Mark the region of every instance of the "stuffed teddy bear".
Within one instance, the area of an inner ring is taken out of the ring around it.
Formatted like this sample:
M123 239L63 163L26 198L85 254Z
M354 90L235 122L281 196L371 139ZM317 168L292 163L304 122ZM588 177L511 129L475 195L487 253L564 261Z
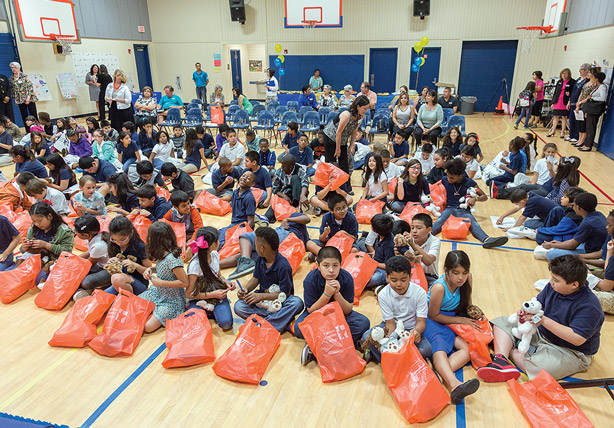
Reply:
M421 263L422 255L416 254L408 248L413 239L410 233L406 232L404 233L395 235L393 239L394 240L394 244L397 248L400 254L408 259L412 263L417 264Z
M367 350L372 343L376 348L382 352L388 352L395 353L399 351L411 335L409 332L405 331L403 322L397 319L395 330L388 336L389 331L387 327L374 327L371 331L371 333L367 340L363 343L361 347L363 351Z
M278 297L273 300L264 300L257 303L256 302L256 306L260 308L265 309L269 312L272 313L278 312L282 307L283 303L286 299L286 293L280 292L280 288L278 284L273 284L265 291L268 293L275 293L279 292Z
M441 216L440 212L441 208L433 203L433 201L430 195L422 195L421 200L423 204L425 209L429 211L432 215L436 217L440 217Z
M525 354L529 349L532 336L537 329L536 323L539 322L544 313L540 302L534 297L530 300L523 303L521 308L518 312L513 314L508 317L508 322L513 323L517 323L517 327L512 328L512 335L521 340L518 346L518 350L521 354ZM523 321L521 317L527 314L531 314L533 323Z
M103 268L111 275L118 273L122 273L123 271L122 261L126 259L130 260L134 262L138 262L135 256L129 255L127 257L120 253L113 258L117 260L107 262ZM131 265L126 268L127 273L133 273L135 270L135 266Z
M471 213L474 213L476 210L475 205L473 206L469 209L468 200L472 198L477 198L477 193L475 188L471 187L467 189L467 194L459 199L460 204L459 208L467 210L470 210Z
M472 319L477 320L482 320L484 316L483 312L478 306L474 305L469 305L467 308L467 316Z
M195 305L199 306L208 311L212 311L220 300L213 298L207 299L199 300ZM209 293L221 289L227 289L226 284L218 281L212 282L210 281L207 285L204 290L205 293ZM202 290L203 286L204 279L201 275L196 281L195 285L195 289Z

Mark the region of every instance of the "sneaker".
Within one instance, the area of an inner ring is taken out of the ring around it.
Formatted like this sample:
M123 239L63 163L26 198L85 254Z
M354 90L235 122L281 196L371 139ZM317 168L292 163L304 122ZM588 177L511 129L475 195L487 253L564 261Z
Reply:
M574 138L570 138L569 141L573 143L577 142L578 140Z
M355 195L353 194L355 194L353 190L351 190L347 192L348 195L353 196Z
M376 287L374 290L375 295L377 296L381 291L382 290L387 286L387 284L383 284L381 285Z
M307 344L306 344L303 349L301 353L301 365L306 366L309 362L317 360L316 359L314 355Z
M312 207L313 214L316 216L320 216L322 213L322 212L321 208L317 207Z
M241 277L253 272L255 268L255 262L249 258L245 257L239 257L237 265L237 269L228 276L228 280L233 280Z
M81 288L79 288L72 297L75 302L80 299L86 297L87 297L91 294L85 290Z
M317 256L315 254L311 253L310 253L308 257L308 262L311 263L315 263L316 259L317 261Z
M486 382L505 382L511 379L518 379L520 373L510 362L507 358L500 354L496 354L493 358L493 362L477 370L477 376L482 380Z
M572 140L571 139L570 137L567 137L563 140L568 141Z
M514 129L518 129L518 124L515 124L513 125Z
M41 281L38 285L37 283L37 288L42 291L45 284L45 281Z
M490 187L490 198L492 199L496 199L498 196L498 188L494 182L495 181L492 181Z
M500 237L488 237L484 240L482 245L484 249L488 249L497 247L505 245L508 241L508 237L506 236L502 236Z
M473 378L456 387L450 394L452 404L460 404L466 396L470 395L474 393L479 389L480 383L478 379Z

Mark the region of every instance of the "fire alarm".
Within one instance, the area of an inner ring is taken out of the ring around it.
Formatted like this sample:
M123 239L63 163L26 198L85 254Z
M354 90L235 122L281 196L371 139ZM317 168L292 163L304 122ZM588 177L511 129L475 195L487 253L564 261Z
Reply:
M145 30L144 26L137 26L137 29L139 33L144 33L145 31Z
M288 50L286 49L284 49L284 54L288 54Z
M128 49L128 53L131 54L131 49Z
M564 46L564 51L568 50L567 49L567 45Z

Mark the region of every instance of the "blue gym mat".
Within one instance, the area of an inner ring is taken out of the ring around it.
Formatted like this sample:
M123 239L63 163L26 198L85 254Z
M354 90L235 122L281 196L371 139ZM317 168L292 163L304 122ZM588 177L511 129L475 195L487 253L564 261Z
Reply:
M40 427L55 428L70 428L66 425L61 425L53 424L48 422L40 421L0 412L0 426L3 428L36 428Z

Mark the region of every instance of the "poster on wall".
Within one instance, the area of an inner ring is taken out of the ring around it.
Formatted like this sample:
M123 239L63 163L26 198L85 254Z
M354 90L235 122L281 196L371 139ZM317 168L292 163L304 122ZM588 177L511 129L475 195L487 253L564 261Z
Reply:
M132 72L128 72L126 73L127 77L127 81L126 85L127 85L131 92L140 92L140 88L139 90L137 83L137 80L134 73Z
M32 83L34 92L37 97L39 101L48 101L53 100L47 83L42 74L28 74L28 78Z
M79 87L87 87L85 81L87 73L89 73L93 63L99 66L104 64L107 68L110 76L112 76L115 70L120 68L119 66L118 55L114 53L104 52L73 52L72 55L76 78Z
M215 54L213 55L214 59L214 72L221 72L221 64L222 66L221 58L221 54Z
M71 73L57 73L56 77L60 90L64 99L76 99L78 96L78 90L74 75Z
M249 60L249 71L252 72L261 72L263 71L262 64L262 60Z
M177 91L182 91L182 80L180 75L176 75L175 78L175 85L174 83L175 88L173 88Z

